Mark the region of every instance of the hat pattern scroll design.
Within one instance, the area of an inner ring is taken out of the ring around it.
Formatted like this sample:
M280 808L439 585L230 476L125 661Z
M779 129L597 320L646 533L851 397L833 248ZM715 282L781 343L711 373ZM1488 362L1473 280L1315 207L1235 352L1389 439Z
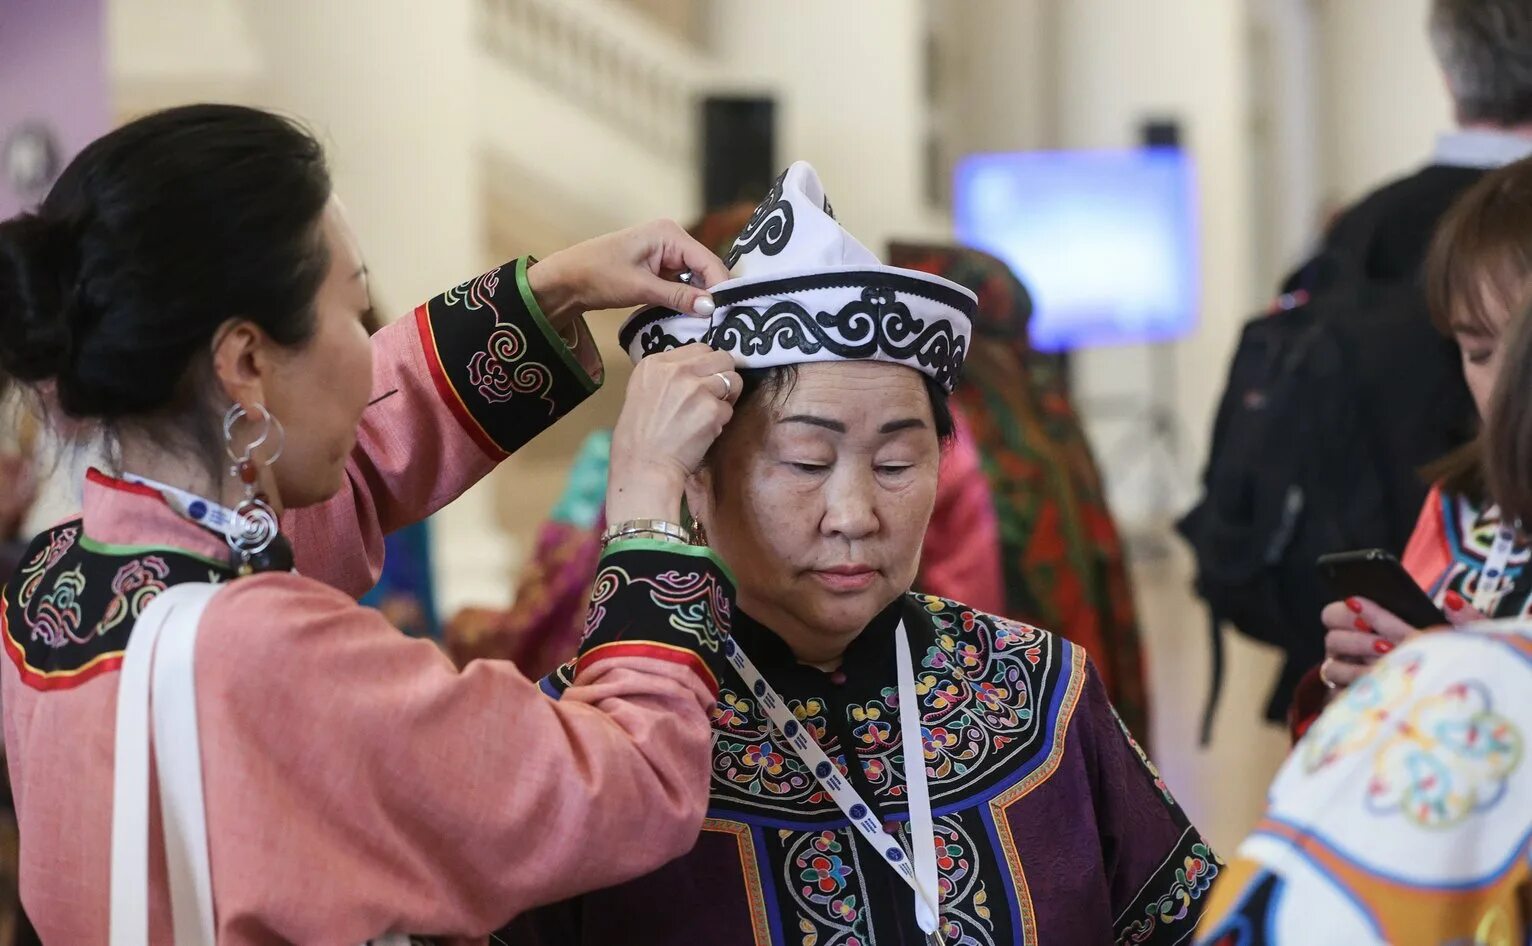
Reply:
M793 299L784 299L764 309L741 305L729 307L720 322L711 330L709 341L716 348L750 357L770 355L779 347L812 355L825 351L846 360L867 359L880 352L893 359L910 359L933 372L933 378L947 390L952 389L966 353L967 343L946 320L930 323L912 315L908 306L898 300L896 292L890 287L872 284L863 289L859 297L833 313L812 313Z
M793 209L790 202L784 198L784 184L788 173L785 169L777 178L764 200L757 206L745 227L736 238L724 262L726 267L732 270L742 256L758 249L766 256L775 256L786 247L791 238L794 222Z

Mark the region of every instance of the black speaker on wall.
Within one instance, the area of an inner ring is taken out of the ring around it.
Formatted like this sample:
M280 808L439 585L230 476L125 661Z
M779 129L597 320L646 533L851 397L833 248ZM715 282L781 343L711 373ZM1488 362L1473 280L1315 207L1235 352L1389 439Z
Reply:
M1182 133L1179 121L1165 117L1158 117L1143 121L1140 126L1140 137L1144 147L1172 148L1179 149L1182 145Z
M775 152L776 102L771 97L709 96L702 101L702 165L703 207L708 211L740 201L756 202L765 194L780 171Z

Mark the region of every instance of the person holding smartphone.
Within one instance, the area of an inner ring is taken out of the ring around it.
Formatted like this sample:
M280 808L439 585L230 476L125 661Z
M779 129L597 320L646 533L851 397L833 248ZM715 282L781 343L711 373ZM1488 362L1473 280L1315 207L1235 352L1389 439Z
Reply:
M1301 946L1532 943L1532 861L1532 767L1525 756L1532 737L1532 629L1522 589L1515 585L1492 606L1507 616L1448 633L1419 634L1379 660L1376 667L1326 709L1271 783L1265 815L1238 848L1209 891L1194 946ZM1532 320L1519 317L1508 323L1493 360L1503 361L1486 411L1482 456L1483 478L1507 520L1532 521L1532 338ZM1476 589L1459 583L1459 596Z
M1482 419L1487 416L1488 402L1502 363L1501 339L1532 302L1532 159L1525 159L1488 174L1463 195L1444 218L1431 246L1426 265L1427 289L1433 320L1460 345L1464 376ZM1481 436L1426 470L1434 482L1402 560L1403 566L1440 607L1449 625L1461 625L1484 617L1523 616L1532 611L1532 548L1487 493ZM1327 703L1330 691L1350 686L1378 660L1420 630L1371 599L1353 597L1331 603L1321 615L1326 628L1325 661L1299 685L1291 720L1295 738L1300 737Z

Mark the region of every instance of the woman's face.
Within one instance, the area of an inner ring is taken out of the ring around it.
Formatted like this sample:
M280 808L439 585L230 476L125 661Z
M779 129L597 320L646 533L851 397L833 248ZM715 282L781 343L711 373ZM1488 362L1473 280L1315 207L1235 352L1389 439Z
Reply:
M1487 299L1483 310L1487 313L1487 320L1460 324L1454 331L1454 338L1459 348L1464 377L1481 418L1486 418L1490 398L1501 364L1501 342L1509 316L1508 308Z
M305 344L292 349L274 347L270 380L262 379L266 406L286 429L285 451L272 469L277 494L285 507L294 508L325 501L341 489L346 463L354 445L360 418L369 398L372 381L371 347L364 321L371 308L366 272L357 243L340 203L332 198L321 219L322 236L329 255L329 269L315 299L316 321L314 336Z
M784 396L762 390L732 419L688 493L689 504L708 531L710 542L737 576L741 604L751 615L777 630L837 635L855 634L914 582L924 533L933 509L940 452L929 397L921 376L910 368L878 362L835 362L799 365L795 384Z

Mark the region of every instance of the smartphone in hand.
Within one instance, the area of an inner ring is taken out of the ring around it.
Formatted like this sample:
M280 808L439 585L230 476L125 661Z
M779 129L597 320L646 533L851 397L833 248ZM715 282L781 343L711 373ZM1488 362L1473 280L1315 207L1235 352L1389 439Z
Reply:
M1392 613L1406 623L1420 629L1445 625L1450 623L1445 615L1392 554L1379 548L1324 555L1318 561L1319 570L1335 601L1355 597L1367 599Z

